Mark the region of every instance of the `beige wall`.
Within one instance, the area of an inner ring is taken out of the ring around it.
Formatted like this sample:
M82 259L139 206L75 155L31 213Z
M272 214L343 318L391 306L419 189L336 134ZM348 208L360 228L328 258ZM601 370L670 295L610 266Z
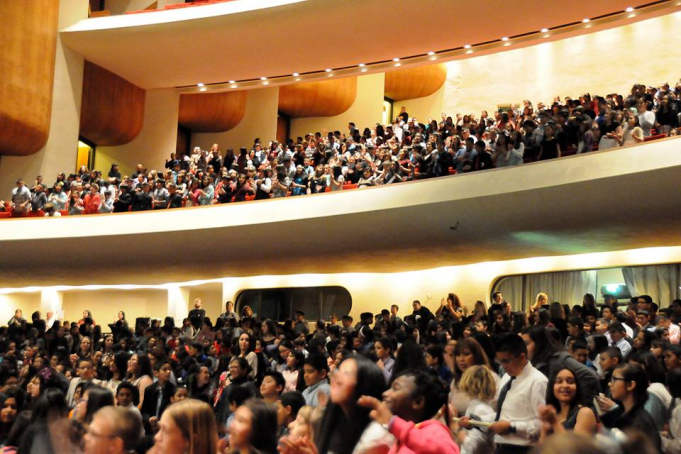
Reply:
M360 130L382 122L382 115L385 80L385 75L381 73L357 77L357 92L354 104L345 112L337 116L327 117L296 118L291 120L291 126L290 137L294 139L307 133L339 130L344 133L348 133L348 122L354 122Z
M17 178L24 178L30 186L35 180L35 176L42 174L47 184L53 184L59 171L67 173L75 171L80 120L84 59L62 44L61 37L58 35L55 63L55 73L52 103L52 111L48 141L43 149L32 155L20 157L4 156L0 157L0 199L4 199L14 186ZM88 0L61 0L59 12L59 30L67 27L82 19L87 19Z
M164 89L162 90L147 90L146 95L144 121L143 129L137 137L129 143L121 146L109 147L100 147L96 148L95 168L102 171L106 176L112 163L118 163L121 175L131 175L139 162L149 169L163 169L166 159L175 151L177 138L177 123L179 108L179 94L173 89Z
M240 147L252 148L255 137L261 138L261 143L265 144L276 139L279 87L249 90L245 115L238 125L229 131L217 133L200 133L192 134L190 143L191 147L199 146L203 149L210 149L213 143L218 143L223 151L232 147L237 155Z
M498 104L521 103L524 98L535 102L551 103L555 96L577 97L585 92L603 95L614 92L625 94L629 92L633 84L638 82L649 85L658 85L666 81L673 85L681 75L681 50L678 45L678 31L681 26L681 12L617 28L526 48L471 59L449 62L442 111L452 114L459 112L464 114L473 113L478 116L482 110L493 110Z
M397 273L358 273L255 276L239 278L227 278L197 286L174 286L176 302L167 288L132 290L65 290L63 300L65 320L74 321L80 319L83 310L90 309L96 321L104 326L114 320L118 310L124 310L129 321L142 316L161 319L175 310L176 323L180 323L192 306L194 298L201 297L208 316L213 320L221 313L223 300L235 301L239 292L248 289L290 287L343 286L350 292L353 301L351 315L356 319L364 311L377 312L395 303L399 306L401 314L411 313L411 304L416 298L432 310L436 310L441 299L451 292L456 293L469 310L478 299L489 303L493 285L500 276L567 270L595 269L652 264L681 263L681 246L663 248L652 248L596 253L490 262ZM0 326L10 319L16 308L21 308L27 318L35 310L40 310L41 292L0 295ZM520 302L511 301L515 310L520 309ZM175 309L170 309L170 304L176 304Z
M17 293L4 295L0 294L0 326L6 326L11 317L13 316L16 309L22 309L24 318L30 321L31 319L31 314L35 311L41 310L41 296L40 292L34 292L30 293ZM41 311L43 318L45 314Z
M63 299L64 319L71 321L76 321L80 319L84 310L90 310L96 322L106 330L106 325L115 321L119 310L126 312L126 318L132 328L134 324L134 320L138 317L147 317L160 318L165 317L168 311L168 298L167 291L160 289L139 289L137 290L104 290L82 291L65 291Z
M441 119L442 107L444 102L445 84L443 84L436 92L431 95L419 98L415 98L404 100L394 102L393 109L393 117L398 115L402 106L406 107L410 117L415 117L419 123L427 124L429 117L439 122Z

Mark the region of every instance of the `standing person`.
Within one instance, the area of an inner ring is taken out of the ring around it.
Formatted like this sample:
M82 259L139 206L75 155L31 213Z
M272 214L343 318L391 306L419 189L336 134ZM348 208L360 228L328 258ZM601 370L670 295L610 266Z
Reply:
M16 188L13 189L11 193L11 210L14 215L22 215L28 212L28 210L31 200L31 193L24 183L23 179L18 179L16 182Z
M132 211L146 211L152 209L153 201L152 195L150 193L150 184L146 182L142 184L142 190L135 193L132 199Z
M388 428L389 433L393 435L396 441L388 453L459 454L459 449L450 436L448 428L434 417L443 408L447 400L447 389L445 385L430 374L423 371L407 370L397 376L390 389L383 393L383 402L374 397L362 396L358 404L371 409L370 417L376 422Z
M419 328L419 332L422 334L426 332L426 328L429 321L435 318L433 314L427 307L423 306L419 300L414 300L412 304L413 308L413 315Z
M83 205L84 203L84 214L94 214L98 213L102 203L101 193L100 195L99 191L99 187L96 183L92 183L90 187L90 191L84 198Z
M175 393L175 386L170 381L171 372L172 372L170 361L158 361L154 367L154 375L157 381L145 389L143 403L141 409L144 425L144 429L147 434L152 434L158 429L158 422L166 408L170 405L170 399Z
M309 328L308 323L305 319L305 313L301 310L296 310L296 322L294 326L294 330L296 337L303 333L306 337L309 333Z
M239 322L239 318L238 314L234 311L234 303L231 301L227 301L225 304L225 312L221 314L220 314L219 318L221 318L225 320L234 319Z
M497 359L506 372L500 383L497 398L497 412L495 420L489 429L495 436L496 454L513 454L529 452L541 431L538 408L545 404L545 399L548 380L544 375L532 366L528 359L527 347L521 337L515 334L507 334L499 344L497 352ZM460 425L466 428L467 419L463 418Z
M194 303L194 309L190 310L188 314L188 317L192 325L196 330L200 329L202 324L205 317L205 309L203 309L203 302L201 298L195 298Z

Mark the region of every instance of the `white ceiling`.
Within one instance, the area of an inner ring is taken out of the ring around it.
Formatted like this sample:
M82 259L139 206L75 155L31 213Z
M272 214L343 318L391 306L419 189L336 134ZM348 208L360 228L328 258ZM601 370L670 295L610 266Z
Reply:
M679 245L678 226L681 221L681 204L677 195L681 192L679 139L669 139L649 144L517 167L391 186L304 197L146 213L0 221L0 288L38 285L149 284L252 275L359 272L397 272L502 260Z
M604 2L589 0L543 0L484 1L458 0L385 1L381 0L237 0L226 3L159 12L88 19L61 32L64 43L87 59L123 77L142 88L163 88L248 79L313 71L387 60L488 41L570 23L644 4L641 0L609 0Z

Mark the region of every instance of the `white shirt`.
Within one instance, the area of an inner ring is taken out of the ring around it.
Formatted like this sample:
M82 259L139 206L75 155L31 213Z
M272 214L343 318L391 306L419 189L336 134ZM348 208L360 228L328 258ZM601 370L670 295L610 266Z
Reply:
M669 335L670 343L673 344L679 344L679 342L681 338L681 328L677 325L675 323L671 323L669 327Z
M629 353L632 349L632 346L623 338L622 338L617 342L613 344L613 345L619 348L621 352L623 357L626 358Z
M541 424L538 414L538 407L545 404L545 399L548 379L528 362L521 372L514 380L507 394L502 406L499 421L511 421L516 429L516 434L496 435L494 440L498 444L508 444L528 446L539 437L541 430ZM510 381L511 376L507 373L501 380L497 389L497 401L503 387Z

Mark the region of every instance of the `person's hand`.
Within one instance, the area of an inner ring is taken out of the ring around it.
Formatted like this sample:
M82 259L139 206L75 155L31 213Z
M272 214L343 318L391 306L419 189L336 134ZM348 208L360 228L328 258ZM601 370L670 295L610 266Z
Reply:
M152 429L155 429L158 425L158 418L154 416L149 418L149 424Z
M316 447L309 438L303 437L295 441L291 440L289 436L282 438L279 443L278 450L280 452L283 454L318 454L318 451Z
M599 395L598 397L597 395L597 401L600 409L604 412L606 412L613 408L616 405L614 401L604 396Z
M329 398L328 394L320 391L317 396L318 396L318 400L319 406L323 408L324 407L328 404Z
M458 422L459 427L462 428L466 429L470 429L472 426L470 423L470 417L466 416L465 416L461 418L460 418Z
M380 424L388 424L390 421L393 415L392 413L386 404L373 397L369 396L363 396L358 400L358 404L363 407L371 409L369 416L375 421Z
M381 359L379 359L376 363L381 370L384 370L385 366L383 360Z
M509 432L511 428L511 423L508 421L498 421L494 423L489 427L490 431L496 434L501 435L505 434Z
M551 405L542 405L538 407L538 415L540 420L547 423L551 425L555 424L557 420L557 414L555 408Z

